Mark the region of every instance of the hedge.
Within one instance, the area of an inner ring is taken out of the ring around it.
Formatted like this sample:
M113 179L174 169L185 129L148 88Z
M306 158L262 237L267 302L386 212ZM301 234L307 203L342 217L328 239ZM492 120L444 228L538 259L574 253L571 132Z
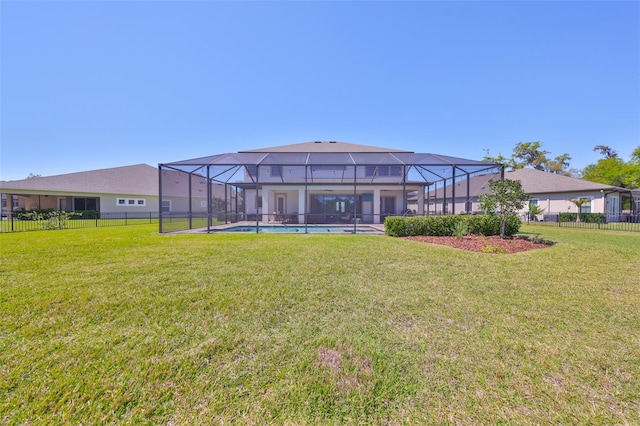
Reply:
M606 223L606 216L601 213L580 213L580 222L589 223ZM577 222L577 213L571 213L567 212L565 213L559 213L559 222Z
M468 228L469 233L476 235L482 235L486 236L495 235L500 235L500 220L498 216L494 215L444 215L442 216L388 216L384 221L386 235L397 237L412 236L453 236L457 223L465 223ZM520 229L521 221L517 216L513 215L508 218L505 228L505 235L511 236L517 233Z
M52 209L32 209L30 210L17 210L13 212L16 219L21 220L48 220L59 211ZM78 210L76 211L67 212L69 215L68 219L74 220L75 219L100 219L100 212L95 210Z

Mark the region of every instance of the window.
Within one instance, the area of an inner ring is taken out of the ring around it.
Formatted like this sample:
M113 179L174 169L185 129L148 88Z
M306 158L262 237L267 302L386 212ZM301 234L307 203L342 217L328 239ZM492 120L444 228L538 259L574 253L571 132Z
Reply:
M591 200L590 200L583 203L580 208L580 212L581 214L586 213L591 213Z
M401 176L402 174L402 167L400 166L390 166L390 176Z
M128 207L144 207L146 204L146 199L133 199L123 198L119 198L115 201L117 206Z
M171 200L162 200L161 210L164 214L165 213L171 212Z
M247 165L246 168L247 172L251 177L255 179L257 177L258 169L256 165Z
M396 201L395 197L389 196L384 196L386 197L381 197L381 213L386 214L395 214L395 201Z
M271 166L270 171L271 176L274 177L281 177L282 175L282 168L279 166Z
M375 176L375 172L376 168L375 166L366 166L365 171L365 176L370 177L371 177Z
M402 166L366 166L365 170L365 174L367 177L378 176L383 176L387 177L392 176L402 176Z
M87 210L98 210L98 198L74 198L74 210L78 211Z
M13 209L19 208L19 201L18 196L11 196L12 198L12 205ZM2 202L2 207L3 209L7 207L7 200L5 195L3 193Z

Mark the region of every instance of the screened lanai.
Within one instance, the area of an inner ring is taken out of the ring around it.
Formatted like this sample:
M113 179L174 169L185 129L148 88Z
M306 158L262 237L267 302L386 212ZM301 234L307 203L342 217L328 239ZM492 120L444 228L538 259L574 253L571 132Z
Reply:
M202 228L209 231L221 224L240 223L258 226L262 224L295 224L304 226L316 224L343 224L355 227L365 224L383 224L386 217L392 215L427 215L472 213L480 207L472 205L468 180L473 176L504 171L501 164L427 153L423 153L337 142L310 142L306 143L215 155L159 165L160 232ZM448 188L445 192L437 188Z

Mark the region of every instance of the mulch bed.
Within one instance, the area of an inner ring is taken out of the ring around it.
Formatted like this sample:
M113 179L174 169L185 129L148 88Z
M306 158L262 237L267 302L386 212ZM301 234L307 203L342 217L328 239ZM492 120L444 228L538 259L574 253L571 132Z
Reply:
M502 239L498 236L479 236L471 235L460 238L451 236L438 237L434 236L424 236L402 237L409 240L452 247L463 250L469 251L491 253L514 253L550 247L548 242L533 241L523 237L509 237Z

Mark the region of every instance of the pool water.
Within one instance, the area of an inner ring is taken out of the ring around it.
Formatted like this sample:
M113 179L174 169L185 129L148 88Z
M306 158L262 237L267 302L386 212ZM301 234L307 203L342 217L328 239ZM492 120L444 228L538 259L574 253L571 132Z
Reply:
M305 229L305 226L268 225L262 225L258 227L257 233L262 233L337 233L341 234L348 233L354 233L354 226L328 226L308 225ZM216 229L212 230L213 232L220 233L235 233L239 232L246 233L256 233L256 226L235 226L230 228ZM358 225L356 228L356 233L378 234L382 235L383 232L373 227Z

